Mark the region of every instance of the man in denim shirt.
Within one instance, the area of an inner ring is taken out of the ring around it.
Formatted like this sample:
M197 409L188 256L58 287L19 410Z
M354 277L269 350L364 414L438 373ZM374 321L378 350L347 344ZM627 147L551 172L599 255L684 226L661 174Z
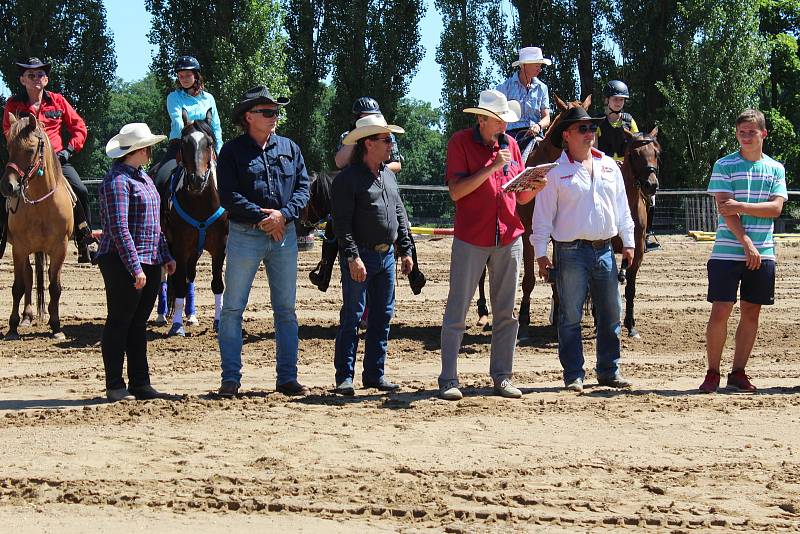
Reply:
M221 204L228 212L230 221L224 291L218 338L221 356L222 380L219 395L225 397L237 395L240 385L242 361L242 317L256 272L263 261L268 279L275 326L277 379L276 390L287 395L307 395L310 390L297 381L298 326L295 310L297 263L297 245L294 224L309 199L309 182L301 150L292 140L274 134L281 108L290 102L286 97L274 99L266 87L256 86L246 91L234 109L234 120L246 133L224 144L220 153L217 171Z

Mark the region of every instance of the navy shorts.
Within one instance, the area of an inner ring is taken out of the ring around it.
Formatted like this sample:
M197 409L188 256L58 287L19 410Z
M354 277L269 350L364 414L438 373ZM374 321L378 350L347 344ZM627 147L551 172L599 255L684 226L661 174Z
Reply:
M775 269L775 260L762 260L760 268L756 270L747 269L745 261L710 259L707 264L709 286L707 298L708 302L736 302L740 283L741 283L741 300L754 304L765 305L774 305Z

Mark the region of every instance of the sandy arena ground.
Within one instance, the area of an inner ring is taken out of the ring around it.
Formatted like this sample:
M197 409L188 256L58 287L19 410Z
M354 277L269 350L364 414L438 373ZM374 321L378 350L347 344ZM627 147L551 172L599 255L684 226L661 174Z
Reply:
M243 396L224 402L210 393L219 385L218 349L210 325L213 312L207 259L198 283L201 322L186 339L164 338L165 328L153 328L149 348L153 385L176 396L173 400L108 404L103 399L103 373L99 342L106 308L99 270L76 264L73 255L65 268L62 312L67 341L53 341L42 323L23 331L21 341L0 342L0 523L2 532L105 532L119 530L157 532L285 531L316 532L450 532L636 530L661 531L798 531L800 524L800 336L795 338L800 312L800 246L781 245L775 306L765 310L749 373L760 388L759 394L695 394L704 374L704 331L708 313L705 264L711 245L677 237L663 239L664 251L648 255L639 283L638 322L642 340L623 339L623 373L637 384L630 392L590 386L582 396L564 392L552 329L544 323L550 287L538 285L533 295L534 325L519 342L514 378L525 394L521 401L492 397L488 369L489 334L473 326L465 338L459 371L466 397L458 404L436 398L440 322L447 291L450 239L420 241L419 248L428 283L421 296L413 296L405 280L399 283L397 312L393 325L387 376L404 386L396 395L358 389L355 398L334 397L332 357L340 297L338 270L327 294L313 288L305 275L318 260L319 250L301 253L298 301L300 328L300 379L312 387L312 396L296 400L274 392L274 337L265 276L259 274L247 313ZM10 310L10 253L0 263L2 331ZM588 341L587 370L594 366L594 345ZM731 349L725 353L724 369L730 368Z

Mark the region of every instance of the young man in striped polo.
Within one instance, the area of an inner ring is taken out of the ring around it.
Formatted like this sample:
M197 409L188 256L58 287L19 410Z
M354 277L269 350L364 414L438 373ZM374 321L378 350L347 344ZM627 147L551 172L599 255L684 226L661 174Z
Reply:
M736 138L740 145L739 150L718 160L714 165L708 189L715 197L720 217L714 245L708 265L709 286L707 299L713 305L706 331L708 370L704 381L699 388L701 392L710 393L717 391L720 380L720 362L727 335L727 322L737 298L737 293L741 284L740 320L735 337L735 348L732 371L727 378L727 389L752 392L757 389L750 381L745 369L756 338L761 306L774 304L775 248L773 240L773 220L780 215L787 193L784 166L761 152L767 133L764 114L754 109L747 109L735 120Z

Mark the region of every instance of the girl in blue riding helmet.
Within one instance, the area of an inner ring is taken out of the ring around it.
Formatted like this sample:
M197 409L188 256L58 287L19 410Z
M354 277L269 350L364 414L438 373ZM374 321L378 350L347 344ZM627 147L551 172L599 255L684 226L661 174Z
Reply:
M176 89L167 95L166 105L170 120L169 144L165 155L157 171L155 182L162 196L162 209L167 209L165 201L169 194L168 180L177 166L175 158L179 150L181 133L184 126L182 116L183 109L187 112L190 121L205 119L207 111L211 110L211 126L215 143L215 152L218 154L222 146L222 134L219 116L214 96L204 89L204 82L199 61L194 56L181 56L175 61L174 70L177 76ZM187 292L185 313L188 325L197 323L194 299L194 284L191 283ZM157 324L165 324L167 308L167 284L165 280L161 283L161 291L159 296Z

